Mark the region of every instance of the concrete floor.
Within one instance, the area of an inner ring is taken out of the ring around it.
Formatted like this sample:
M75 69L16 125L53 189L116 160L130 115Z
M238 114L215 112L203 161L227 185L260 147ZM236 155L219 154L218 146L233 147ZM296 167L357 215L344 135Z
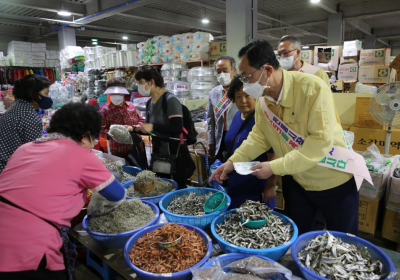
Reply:
M75 269L76 279L79 280L103 280L103 279L99 273L91 267L87 267L85 261L84 263L81 259L77 259L75 265ZM115 280L123 280L126 278L124 278L119 275L118 275Z

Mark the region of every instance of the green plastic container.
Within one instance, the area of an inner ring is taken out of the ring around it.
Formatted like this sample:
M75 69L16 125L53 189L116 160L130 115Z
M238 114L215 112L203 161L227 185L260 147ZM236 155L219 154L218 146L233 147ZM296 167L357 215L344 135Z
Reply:
M258 220L256 221L250 221L243 225L246 227L256 229L262 227L264 224L265 226L266 220ZM244 221L241 217L239 217L240 221L242 224L245 223L245 219Z
M224 192L217 192L210 196L205 203L203 208L206 213L212 213L218 211L219 211L225 207L227 202L227 200Z

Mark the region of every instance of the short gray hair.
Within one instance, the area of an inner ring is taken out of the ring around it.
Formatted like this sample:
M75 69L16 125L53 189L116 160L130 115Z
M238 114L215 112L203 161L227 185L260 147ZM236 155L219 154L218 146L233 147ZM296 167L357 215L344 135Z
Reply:
M287 41L290 41L292 47L296 49L301 50L301 42L297 37L290 35L286 35L284 36L280 39L279 43Z
M214 63L214 68L215 70L218 61L223 60L229 60L231 65L232 70L235 69L236 69L236 62L234 58L230 56L226 55L225 55L218 57Z

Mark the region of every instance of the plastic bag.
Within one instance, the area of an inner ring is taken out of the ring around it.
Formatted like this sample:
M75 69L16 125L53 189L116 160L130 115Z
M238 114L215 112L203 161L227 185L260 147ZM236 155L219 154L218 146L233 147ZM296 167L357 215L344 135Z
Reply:
M105 215L111 212L123 203L126 199L126 188L125 190L125 194L123 198L121 200L117 201L110 201L108 200L99 193L97 192L92 192L92 197L90 202L88 206L88 215L91 215L92 217Z
M192 280L222 280L222 279L226 273L222 270L219 260L217 258L217 261L216 259L211 267L198 267L190 268L190 270L193 276Z
M343 131L344 133L345 138L347 141L347 142L350 146L351 147L353 146L354 142L354 132L348 131Z
M105 164L106 168L110 171L119 182L121 182L124 174L123 171L122 166L119 165L115 163L111 162L112 163Z
M133 140L129 132L125 126L121 125L111 125L108 133L116 142L124 144L133 144Z
M362 152L362 155L364 158L369 171L372 171L378 173L382 173L385 169L387 165L391 162L391 158L380 154L380 152L378 148L375 144L372 144L372 145L368 147L366 151Z

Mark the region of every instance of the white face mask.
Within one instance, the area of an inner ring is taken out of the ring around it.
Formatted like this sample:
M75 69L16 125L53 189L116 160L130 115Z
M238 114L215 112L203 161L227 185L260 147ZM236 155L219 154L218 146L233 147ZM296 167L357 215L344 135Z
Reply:
M231 74L229 73L221 73L217 75L217 79L220 84L220 85L225 86L229 85L232 79L231 78Z
M122 103L124 99L124 96L118 95L111 95L110 97L111 101L114 105L118 105Z
M298 59L297 58L295 62L294 59L294 54L293 56L285 57L281 57L279 60L280 64L283 69L288 71L288 70L293 68L294 67L298 70L295 64L295 63Z
M150 96L150 94L151 86L150 89L146 90L145 87L146 86L148 82L144 85L138 85L138 91L140 95L148 97L146 96Z
M265 88L270 88L270 86L268 86L269 79L269 77L265 86L263 86L259 83L261 79L264 69L264 67L258 81L254 83L244 83L243 87L243 91L254 98L257 99L263 95L263 92Z

